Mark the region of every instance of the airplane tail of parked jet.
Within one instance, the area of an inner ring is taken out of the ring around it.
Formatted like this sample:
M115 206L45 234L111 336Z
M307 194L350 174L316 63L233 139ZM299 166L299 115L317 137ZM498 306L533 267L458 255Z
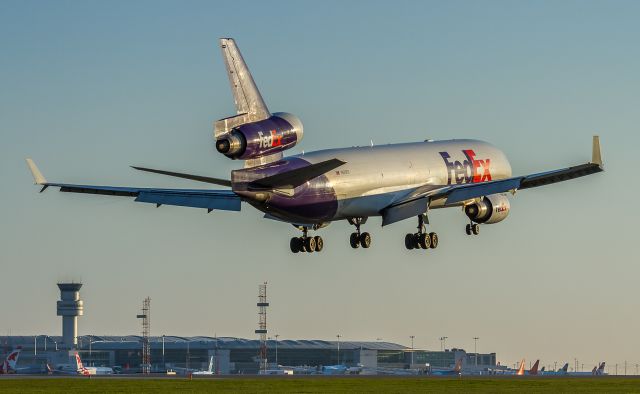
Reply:
M5 374L14 373L16 369L17 362L21 351L21 347L19 347L14 350L8 354L6 358L0 366L0 374Z
M521 376L525 375L525 359L522 359L519 367L516 373L516 375Z
M453 372L457 373L461 373L462 369L462 363L463 359L462 357L458 359L453 370Z
M568 372L569 364L570 363L565 363L564 366L557 372L562 372L566 374Z
M538 372L539 364L540 360L536 360L536 361L529 371L529 375L538 375L539 370Z
M595 375L604 375L605 373L605 362L601 362L601 363L598 368L595 372Z
M76 351L75 356L75 357L77 365L77 370L78 374L83 375L88 375L90 374L89 370L85 367L84 366L78 353Z

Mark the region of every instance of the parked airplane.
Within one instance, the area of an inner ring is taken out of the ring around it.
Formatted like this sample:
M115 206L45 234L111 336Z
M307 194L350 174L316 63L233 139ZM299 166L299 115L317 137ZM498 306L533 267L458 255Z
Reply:
M211 356L209 361L208 370L201 370L193 368L189 368L175 367L171 369L177 373L186 375L190 374L195 375L212 375L216 373L213 370L214 360L214 356Z
M461 375L462 371L462 366L463 358L461 358L457 360L455 365L453 369L440 369L434 370L432 369L430 374L436 376L457 376Z
M518 369L516 373L516 375L520 376L524 376L525 374L525 359L522 359L522 360Z
M66 364L60 364L53 368L47 365L48 372L51 374L74 375L82 375L86 376L93 375L105 375L114 373L112 367L86 367L84 366L78 353L76 351L74 358L76 363Z
M601 362L599 366L598 365L597 370L595 366L593 370L592 369L592 374L597 376L606 375L605 370L605 362Z
M360 229L369 217L381 216L383 226L414 217L418 221L417 232L406 234L404 241L406 249L427 249L439 246L437 233L427 231L429 210L461 206L469 221L465 230L468 235L478 235L482 224L500 223L509 215L510 205L507 193L555 183L600 172L603 168L598 137L593 137L592 157L590 162L570 167L522 176L513 176L510 163L503 152L489 143L477 140L445 140L323 150L284 157L283 152L298 144L304 135L302 121L292 114L269 111L234 40L223 37L220 44L237 111L236 115L218 120L214 126L215 145L218 152L231 159L244 161L244 168L232 171L230 180L134 166L133 169L223 186L232 190L188 189L168 189L79 185L47 181L31 159L26 160L37 185L42 186L41 192L51 186L67 192L133 197L139 202L200 208L208 211L217 210L240 211L242 201L265 213L264 217L292 224L302 232L302 236L290 239L290 248L293 253L321 251L324 246L322 236L309 236L309 230L319 230L334 221L346 220L356 228L350 236L351 247L370 248L372 235Z
M215 373L213 370L214 360L214 356L211 356L209 362L208 369L206 370L196 370L191 372L192 375L214 375Z
M325 375L342 375L346 374L350 375L359 374L363 371L363 366L360 364L353 366L349 367L343 364L333 365L323 366L321 372Z
M539 369L539 364L540 360L536 360L536 361L532 367L530 369L527 374L530 375L534 376L539 374L538 367Z
M21 347L17 347L17 348L10 352L0 366L0 374L7 374L16 373L16 367L19 356L22 349Z

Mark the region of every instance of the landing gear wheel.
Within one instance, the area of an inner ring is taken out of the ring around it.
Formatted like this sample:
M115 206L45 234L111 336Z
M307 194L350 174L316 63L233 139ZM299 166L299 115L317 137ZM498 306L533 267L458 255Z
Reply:
M414 249L421 249L420 240L420 233L415 233L411 236L413 236L413 241Z
M299 240L300 248L300 252L307 252L306 246L305 237L300 237L298 238Z
M365 232L361 234L359 238L360 243L363 248L369 248L371 244L371 237L369 233Z
M480 231L480 229L479 224L473 224L471 227L472 232L474 235L478 235Z
M350 244L352 248L356 249L360 246L360 242L359 235L357 232L355 232L350 235Z
M316 248L315 249L316 252L321 252L323 248L323 241L322 237L318 236L314 236Z
M313 253L316 249L316 241L314 237L307 237L305 240L305 248L308 253Z
M438 236L435 232L431 232L428 236L430 238L431 244L431 248L433 249L437 248L438 244Z
M406 234L405 239L405 245L406 249L410 250L414 249L414 234L408 233L410 234Z
M467 224L465 228L465 231L467 235L471 235L472 233L472 226L471 224Z
M290 248L293 253L298 253L301 251L302 247L302 243L299 238L295 237L290 239Z
M429 249L431 245L431 239L429 235L425 233L420 233L417 238L420 248L425 249Z

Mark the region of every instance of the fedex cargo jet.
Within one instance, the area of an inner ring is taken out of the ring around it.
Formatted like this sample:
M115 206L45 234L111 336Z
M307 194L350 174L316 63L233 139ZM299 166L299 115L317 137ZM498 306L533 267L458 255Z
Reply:
M31 159L26 159L32 174L42 191L51 186L67 192L133 197L137 202L198 208L209 211L216 210L240 211L243 202L265 213L264 217L291 224L301 231L301 235L290 239L291 252L318 252L325 248L322 237L309 234L335 221L346 220L356 228L348 239L352 248L370 248L371 234L361 230L369 217L381 216L383 227L413 217L417 222L417 231L406 234L404 244L407 249L429 249L438 247L438 234L430 230L428 216L431 210L443 208L461 208L469 221L465 229L467 235L478 235L481 225L502 222L510 213L509 193L555 183L600 172L603 168L598 137L594 135L591 162L535 174L514 176L506 154L490 143L470 139L415 142L373 146L327 149L284 157L283 152L297 145L303 137L303 122L292 114L281 112L272 113L267 107L234 40L223 37L220 45L238 114L215 121L213 135L216 150L226 158L241 161L244 167L233 171L228 179L141 167L132 167L138 170L222 186L224 190L200 189L168 189L80 185L47 181Z

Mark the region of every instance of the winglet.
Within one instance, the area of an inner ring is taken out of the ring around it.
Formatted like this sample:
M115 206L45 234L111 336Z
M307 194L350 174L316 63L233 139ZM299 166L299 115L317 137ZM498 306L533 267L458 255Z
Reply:
M593 136L592 157L591 163L596 164L602 168L603 166L600 147L599 136Z
M46 185L47 181L38 168L32 159L28 158L27 157L26 161L34 179L35 184L40 185Z

